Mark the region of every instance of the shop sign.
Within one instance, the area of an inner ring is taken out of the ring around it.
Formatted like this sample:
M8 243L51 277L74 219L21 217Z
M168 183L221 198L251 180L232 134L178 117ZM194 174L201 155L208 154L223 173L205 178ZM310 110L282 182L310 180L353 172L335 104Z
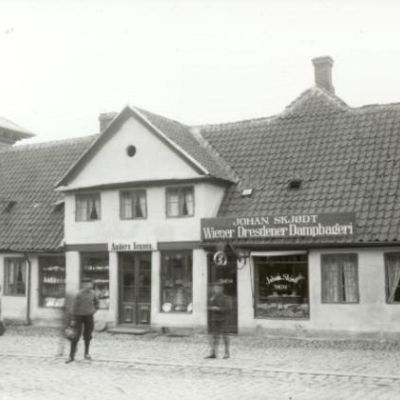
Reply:
M108 250L111 252L133 252L148 251L152 251L156 249L155 243L149 242L124 241L113 241L109 243L108 244Z
M203 241L228 241L240 239L256 239L283 238L308 237L308 238L323 237L337 237L341 236L350 237L355 234L355 217L354 213L339 213L335 214L304 214L265 216L240 217L222 218L206 218L201 220L201 236Z

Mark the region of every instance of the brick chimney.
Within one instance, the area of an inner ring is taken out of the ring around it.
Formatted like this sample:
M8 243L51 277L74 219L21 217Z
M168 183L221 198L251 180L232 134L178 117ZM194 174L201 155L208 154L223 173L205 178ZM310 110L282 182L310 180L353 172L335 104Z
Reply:
M335 90L332 84L332 73L333 59L329 56L323 56L312 59L312 62L314 66L315 84L318 87L322 88L331 93L334 94Z
M108 112L104 113L100 113L98 119L99 120L100 132L102 132L107 128L110 123L118 113L116 112Z

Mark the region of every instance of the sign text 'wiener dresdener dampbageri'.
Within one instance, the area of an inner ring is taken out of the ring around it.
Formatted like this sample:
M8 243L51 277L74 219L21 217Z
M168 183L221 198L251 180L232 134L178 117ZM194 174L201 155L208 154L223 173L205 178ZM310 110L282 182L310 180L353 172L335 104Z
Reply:
M340 213L336 214L304 214L265 216L240 217L218 218L206 218L201 220L201 235L203 241L218 241L248 239L259 240L273 238L284 238L305 237L309 238L322 237L328 237L351 236L355 235L355 217L354 213Z

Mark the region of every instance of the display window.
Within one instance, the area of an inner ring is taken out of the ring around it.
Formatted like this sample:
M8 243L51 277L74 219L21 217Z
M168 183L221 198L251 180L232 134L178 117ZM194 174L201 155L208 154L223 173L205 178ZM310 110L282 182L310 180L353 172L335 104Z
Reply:
M65 302L65 289L66 283L65 256L39 256L39 278L40 300L40 307L63 307Z
M161 312L192 312L192 251L167 251L162 253L161 278Z
M323 254L321 257L322 293L322 303L358 303L359 299L358 280L358 269L357 254Z
M390 254L385 254L386 283L386 299L388 303L400 303L400 253L392 253Z
M109 309L109 257L108 253L87 253L81 255L81 284L84 279L92 279L95 293L98 299L99 309Z
M307 254L299 254L297 255L283 255L259 257L254 257L255 287L255 316L261 318L309 318L308 262Z

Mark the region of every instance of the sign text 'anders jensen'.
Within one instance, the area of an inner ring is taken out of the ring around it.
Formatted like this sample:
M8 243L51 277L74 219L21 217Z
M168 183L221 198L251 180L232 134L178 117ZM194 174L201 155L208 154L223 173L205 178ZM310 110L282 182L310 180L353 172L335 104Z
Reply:
M354 235L355 217L353 213L342 213L340 214L315 214L293 215L269 216L238 217L234 218L213 218L203 219L201 228L202 240L208 241L217 240L248 239L257 239L295 237L321 237L344 236L350 236Z

